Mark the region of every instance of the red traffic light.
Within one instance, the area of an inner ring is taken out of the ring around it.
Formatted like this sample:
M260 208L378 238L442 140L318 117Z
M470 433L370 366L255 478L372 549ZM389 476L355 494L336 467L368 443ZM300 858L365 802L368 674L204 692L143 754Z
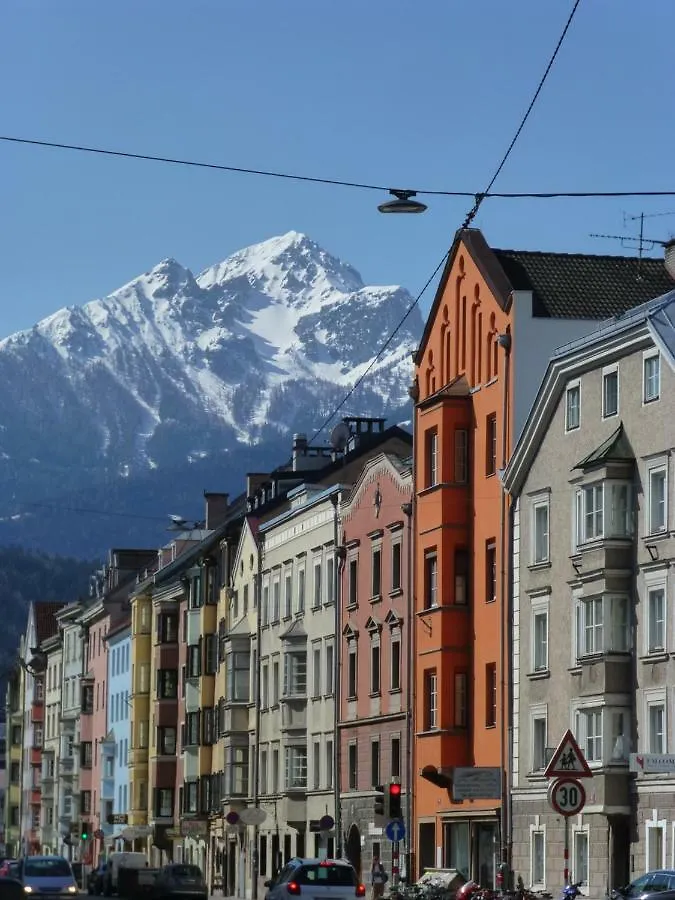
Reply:
M397 783L389 784L389 792L390 796L397 797L401 795L401 785Z

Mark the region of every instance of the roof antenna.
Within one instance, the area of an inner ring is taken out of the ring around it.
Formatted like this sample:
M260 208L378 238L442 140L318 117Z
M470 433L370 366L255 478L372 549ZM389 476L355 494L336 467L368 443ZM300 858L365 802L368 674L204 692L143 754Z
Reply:
M593 233L588 236L595 238L607 239L620 241L623 248L638 250L637 271L637 280L642 281L642 263L643 255L645 250L650 251L657 245L665 247L669 242L656 239L648 239L644 237L644 222L645 218L651 218L675 215L675 211L667 211L658 213L646 214L642 212L638 215L630 216L623 212L623 223L625 228L628 222L640 221L639 235L635 237Z

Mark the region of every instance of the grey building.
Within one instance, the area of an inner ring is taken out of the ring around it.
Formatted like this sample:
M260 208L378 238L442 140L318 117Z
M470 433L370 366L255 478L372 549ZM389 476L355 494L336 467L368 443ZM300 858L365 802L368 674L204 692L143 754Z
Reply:
M675 595L672 565L675 560L675 498L673 462L675 440L675 290L608 321L589 336L562 347L554 354L503 480L513 499L513 711L511 829L513 870L529 885L555 890L563 882L563 819L548 805L545 770L550 754L568 727L572 729L594 775L585 782L587 797L583 811L569 821L571 878L585 881L584 893L594 898L646 871L675 864L675 772L650 776L631 772L630 752L664 755L675 751Z

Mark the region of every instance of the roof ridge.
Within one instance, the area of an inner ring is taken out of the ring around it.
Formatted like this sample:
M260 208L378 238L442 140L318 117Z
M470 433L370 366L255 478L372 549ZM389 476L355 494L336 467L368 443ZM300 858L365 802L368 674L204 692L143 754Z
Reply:
M662 258L658 256L645 256L614 254L601 254L577 252L552 251L544 250L527 250L512 248L493 248L494 254L514 254L534 256L563 257L568 258L613 260L617 259L630 261L663 262Z

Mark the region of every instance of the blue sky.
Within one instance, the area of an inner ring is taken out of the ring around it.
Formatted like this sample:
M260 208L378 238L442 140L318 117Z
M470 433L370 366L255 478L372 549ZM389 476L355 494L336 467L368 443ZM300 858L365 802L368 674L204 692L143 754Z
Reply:
M484 188L524 111L571 8L571 0L429 0L413 3L408 0L118 0L114 4L83 0L5 0L0 10L0 133L400 186L474 191ZM196 272L243 246L292 229L303 231L355 266L370 283L402 283L415 294L432 271L467 211L467 201L433 198L424 217L384 217L377 213L378 194L0 144L0 248L0 336L30 325L56 309L103 295L170 255ZM583 0L562 51L531 118L495 189L509 191L675 189L672 54L675 12L674 0ZM494 246L593 252L622 252L619 244L589 238L589 232L624 233L623 214L675 211L674 200L486 201L476 222ZM647 234L668 238L675 228L675 216L649 220Z

